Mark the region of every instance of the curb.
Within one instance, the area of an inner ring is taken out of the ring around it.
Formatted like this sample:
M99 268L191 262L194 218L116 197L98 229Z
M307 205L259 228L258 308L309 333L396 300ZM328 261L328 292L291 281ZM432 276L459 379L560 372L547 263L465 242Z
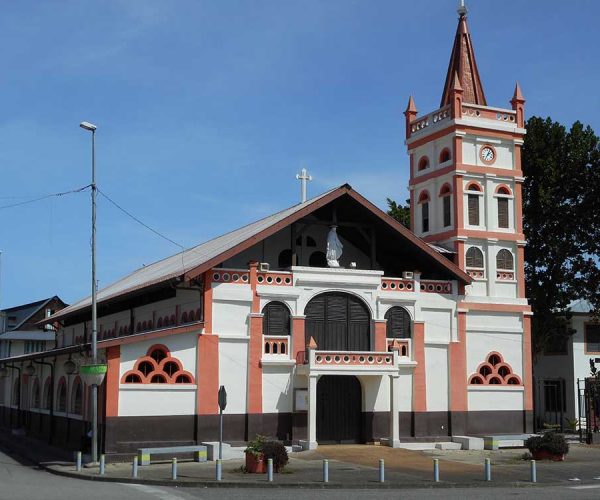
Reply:
M270 483L265 480L260 482L254 481L183 481L164 479L147 479L124 477L115 477L85 474L57 469L50 465L40 463L38 467L54 475L76 479L90 481L176 487L195 488L251 488L255 489L262 488L317 489L341 489L384 490L423 489L474 488L488 487L493 489L498 487L509 488L530 488L555 486L559 483L535 483L523 482L489 483L484 481L473 483L449 483L443 482L427 484L419 483L379 483L375 481L371 482L357 483L316 482L294 483L275 482Z

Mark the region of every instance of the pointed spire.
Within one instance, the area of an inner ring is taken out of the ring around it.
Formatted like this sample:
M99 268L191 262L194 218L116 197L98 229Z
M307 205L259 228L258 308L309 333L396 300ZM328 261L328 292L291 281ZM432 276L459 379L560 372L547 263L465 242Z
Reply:
M314 349L313 350L317 348L317 344L314 338L314 337L311 336L309 342L307 346L307 348L312 349Z
M451 103L450 94L455 86L454 78L457 73L460 85L463 90L463 102L482 105L487 105L475 58L474 51L467 23L466 12L466 8L462 3L459 9L459 19L449 64L440 106L441 107Z
M518 82L517 81L515 88L512 100L515 101L520 101L525 102L525 100L522 94L520 86Z
M404 113L405 115L410 114L417 114L417 110L412 94L409 98L408 104L406 109Z

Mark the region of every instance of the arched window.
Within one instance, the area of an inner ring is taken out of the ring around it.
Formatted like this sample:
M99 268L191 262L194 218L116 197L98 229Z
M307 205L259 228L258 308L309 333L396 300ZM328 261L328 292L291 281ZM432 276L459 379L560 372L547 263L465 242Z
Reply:
M411 338L411 319L407 310L402 307L397 306L389 308L385 315L385 319L387 320L386 331L386 338L399 338L403 339L407 338Z
M263 335L290 335L290 314L288 308L281 302L274 301L267 304L263 309Z
M288 268L292 266L292 250L290 249L286 249L282 251L281 251L278 257L278 267L281 269Z
M439 161L440 164L444 163L450 160L451 158L450 150L448 148L444 148L440 154Z
M497 269L506 270L513 270L514 266L514 261L512 253L506 249L502 249L497 253L496 260L496 265Z
M429 202L430 200L429 193L425 190L419 194L418 202L421 207L421 228L424 233L429 231Z
M468 214L468 221L469 225L478 226L480 223L480 215L479 202L480 194L467 194ZM475 182L471 182L467 187L467 191L475 191L481 193L482 191L481 187Z
M33 382L32 386L31 401L31 408L35 408L36 409L40 408L40 388L39 379L36 377Z
M420 171L425 169L429 167L429 160L427 156L424 156L420 158L418 165L418 170Z
M51 404L51 397L52 391L51 387L50 378L48 377L45 381L44 385L43 396L43 409L48 410L50 410L52 405Z
M156 361L158 363L159 363L168 356L168 354L164 348L160 347L155 347L150 354L150 357Z
M82 385L81 381L78 376L74 381L71 391L70 412L77 415L81 415L83 407L83 396Z
M450 185L446 183L441 188L439 196L442 197L443 223L444 227L447 227L451 225L451 190Z
M56 410L60 412L66 412L67 408L67 392L65 379L61 378L59 381L57 391Z
M316 247L317 245L315 240L311 236L307 236L306 239L306 246L309 247Z
M466 253L466 267L481 268L485 267L484 266L483 252L479 248L475 247L470 247Z
M498 218L498 228L509 228L509 198L497 198Z
M309 260L309 266L312 267L328 267L327 265L327 261L325 253L321 251L315 251L310 255Z

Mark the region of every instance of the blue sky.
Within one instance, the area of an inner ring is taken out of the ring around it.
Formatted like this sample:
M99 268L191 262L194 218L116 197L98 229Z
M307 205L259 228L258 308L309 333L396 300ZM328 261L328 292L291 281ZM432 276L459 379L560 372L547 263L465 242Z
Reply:
M309 196L346 182L383 208L387 196L404 201L408 176L403 111L411 93L421 114L438 108L457 18L455 0L361 0L186 1L118 0L87 2L66 0L55 2L23 1L5 3L0 21L2 73L0 84L0 206L86 185L90 177L90 138L77 124L84 119L97 124L98 183L101 189L137 216L186 248L297 202L300 190L294 175L305 165L315 179L309 186ZM597 27L600 17L600 2L593 0L470 0L469 22L488 103L494 106L507 106L517 79L527 100L527 114L544 115L567 124L579 119L600 133L600 72ZM81 193L0 211L0 248L2 255L1 305L6 307L58 294L69 303L88 294L90 287L89 193ZM101 287L138 267L177 252L178 248L139 226L100 197L98 211L98 275Z

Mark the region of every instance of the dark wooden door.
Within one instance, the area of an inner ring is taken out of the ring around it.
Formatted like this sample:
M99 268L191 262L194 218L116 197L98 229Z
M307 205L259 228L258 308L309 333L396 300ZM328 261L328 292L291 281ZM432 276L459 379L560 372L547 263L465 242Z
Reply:
M319 380L317 386L317 422L316 426L317 440L320 444L332 443L345 444L362 442L362 394L360 382L355 376L322 376Z
M349 294L333 292L320 295L312 299L305 308L306 324L306 338L314 337L318 350L365 351L370 350L370 317L369 310L361 300Z

